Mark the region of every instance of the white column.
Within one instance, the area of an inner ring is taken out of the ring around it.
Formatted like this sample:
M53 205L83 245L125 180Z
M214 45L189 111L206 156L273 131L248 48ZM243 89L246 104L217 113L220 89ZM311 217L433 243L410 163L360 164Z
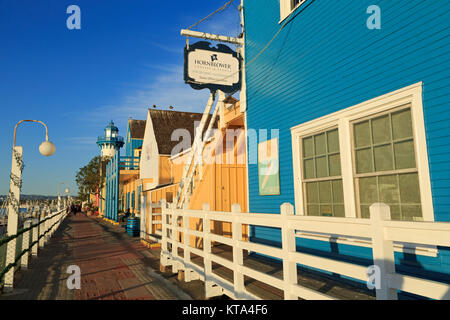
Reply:
M241 272L241 268L244 264L243 250L244 249L240 248L239 242L242 241L242 225L239 221L239 216L241 212L241 208L239 204L232 204L233 222L232 228L233 248L233 260L234 268L233 272L234 276L234 288L235 294L238 299L241 299L245 291L244 276L245 275Z
M51 224L52 222L50 209L47 207L45 207L46 217L49 218L46 222L45 225L45 232L47 232L47 233L44 239L45 239L45 243L46 245L51 236L51 230L50 232Z
M281 206L282 228L282 240L283 262L284 293L284 300L298 300L298 296L292 294L292 286L298 283L297 265L295 261L291 261L289 258L290 253L296 252L296 246L295 229L290 228L288 218L294 214L294 207L290 203L286 203Z
M22 251L29 250L30 240L31 231L28 231L23 234L22 247ZM28 257L29 259L30 252L28 252L24 254L21 259L21 268L26 269L28 268ZM28 220L24 223L24 228L26 229L30 227L31 226L31 222L32 221Z
M398 300L397 290L389 288L388 279L390 275L395 273L395 264L393 242L385 239L383 222L390 220L390 207L383 203L375 203L370 208L372 239L373 255L374 265L378 267L380 271L379 278L380 284L380 288L376 290L376 294L377 300Z
M183 206L183 231L184 256L185 272L184 276L185 278L185 282L190 282L191 280L191 274L193 271L188 266L191 262L190 252L189 248L190 244L190 237L188 233L190 220L188 215L184 210L188 210L188 205L186 202Z
M39 248L45 247L44 246L44 237L41 238L45 231L45 222L39 225ZM39 223L45 219L45 211L41 210L41 211L39 214Z
M146 208L146 199L147 197L143 195L143 192L141 192L141 200L140 219L140 238L145 240L147 231L146 228L146 213L147 215Z
M204 213L203 226L203 236L204 234L203 240L204 262L204 270L205 280L204 284L205 292L205 298L210 298L216 295L213 292L214 283L210 279L212 272L212 262L211 258L212 250L211 241L209 237L211 226L211 221L208 217L209 211L210 211L210 207L209 203L204 203L202 208Z
M168 210L166 201L164 198L161 202L162 231L161 240L161 253L160 262L162 266L166 267L168 264L169 257L168 256L168 243L167 241L168 233L167 223L168 224L167 218L168 220L167 210ZM151 201L150 203L150 215L152 211L151 208ZM149 233L151 232L150 230Z
M36 242L38 240L39 234L39 227L34 227L32 230L32 243ZM38 254L38 248L39 246L37 242L36 244L32 246L32 256L37 256ZM35 225L36 225L39 223L39 219L36 218L32 220L32 224Z
M22 159L23 151L23 147L15 147L13 154L12 161L12 166L11 173L14 178L17 179L16 183L11 179L10 186L10 190L12 198L13 203L9 203L8 210L8 219L7 232L8 236L16 235L18 226L18 218L20 202L20 188L15 184L20 181L22 172L19 163ZM16 257L16 239L15 239L7 243L7 251L6 262L5 266L7 266L14 262ZM13 290L14 280L14 269L16 268L12 268L5 274L4 285L4 292L10 292Z
M172 211L172 232L171 236L172 244L172 257L177 258L178 258L178 219L177 210L175 206L174 206L171 211ZM179 267L179 262L174 260L172 262L172 272L174 273L178 273Z

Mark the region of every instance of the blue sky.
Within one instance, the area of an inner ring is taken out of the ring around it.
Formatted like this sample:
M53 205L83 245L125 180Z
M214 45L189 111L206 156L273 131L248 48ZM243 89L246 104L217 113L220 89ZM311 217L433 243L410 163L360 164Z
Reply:
M114 120L124 136L128 118L145 119L147 107L155 104L165 109L172 105L179 111L203 112L208 96L208 91L195 91L183 83L183 50L186 38L180 36L180 30L190 26L224 4L225 0L160 1L148 0L0 0L0 129L0 194L8 193L13 131L14 125L21 119L38 119L48 124L50 139L56 146L56 154L48 159L40 155L37 148L45 138L43 126L25 123L18 128L17 145L23 146L25 167L22 194L56 195L59 182L65 182L75 196L77 192L75 181L75 172L100 152L95 141L110 120ZM234 36L239 33L239 17L237 6L241 0L236 0L234 5L198 26L195 30ZM67 15L66 10L69 5L78 5L81 10L81 30L69 30L66 26Z

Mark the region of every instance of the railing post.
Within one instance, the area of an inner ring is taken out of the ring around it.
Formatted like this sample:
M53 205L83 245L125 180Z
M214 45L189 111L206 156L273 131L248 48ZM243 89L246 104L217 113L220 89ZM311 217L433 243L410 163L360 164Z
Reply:
M290 253L296 252L296 245L295 230L290 227L288 217L294 215L294 207L289 203L284 203L281 207L282 229L282 240L283 262L284 293L284 300L298 300L298 296L292 294L292 286L297 284L298 280L297 267L296 262L290 260Z
M32 223L34 226L32 230L32 243L38 241L39 233L39 227L34 225L36 225L39 223L39 219L38 218L34 218L32 221ZM38 254L38 243L37 243L32 246L32 252L31 250L32 256L37 256Z
M45 231L45 222L41 223L45 218L45 214L44 211L40 211L39 216L39 224L40 222L39 229L39 248L45 247L44 246L44 239L43 235Z
M28 230L30 231L26 231L23 235L22 246L22 251L28 250L30 245L30 238L31 230ZM28 268L28 260L30 253L28 252L24 254L21 259L21 268L26 269ZM30 220L28 220L24 222L24 229L30 228L31 224Z
M153 214L154 210L153 205L150 198L150 203L151 203L150 205L149 220L148 224L150 229L149 232L149 234L154 234L153 231L153 226L154 228L153 221Z
M59 214L58 211L55 211L54 216L54 223L55 225L53 230L53 234L58 230L59 226L60 218L63 216Z
M52 222L50 210L48 207L45 207L46 216L48 219L45 223L45 232L47 232L44 238L44 244L48 244L47 243L49 240L51 235L50 234L51 220Z
M376 290L376 294L377 300L397 300L398 298L396 290L389 287L388 279L390 274L395 274L395 263L393 241L385 239L383 222L390 220L390 207L383 203L375 203L370 208L370 214L372 237L372 244L374 265L378 267L380 272L378 280L379 282L379 286Z
M204 263L204 275L205 279L204 283L205 293L205 298L210 298L216 296L213 290L214 284L210 279L210 277L212 274L212 262L211 258L212 250L211 241L209 236L211 228L211 220L209 219L209 215L210 207L209 203L203 203L202 209L204 214L203 223L203 241Z
M188 233L189 228L190 226L189 224L190 220L188 215L184 210L188 210L189 208L188 204L186 202L183 206L183 216L182 215L183 223L183 241L184 263L185 264L184 271L184 281L186 282L190 282L191 280L191 274L193 271L188 266L191 262L190 249L189 251L190 241L190 237Z
M171 211L172 213L172 222L171 220L172 226L172 231L171 235L172 245L172 255L173 259L172 264L172 272L177 274L179 270L178 266L179 262L176 260L178 257L178 218L177 209L174 205Z
M53 225L52 232L52 237L53 235L57 230L59 226L58 222L60 217L58 214L58 212L54 212L53 214L52 225Z
M167 212L168 208L167 207L167 203L165 199L161 199L161 224L162 228L161 243L161 254L160 259L161 269L165 268L168 264L168 244L167 240L168 234L167 221L168 217ZM150 214L152 214L152 210L151 205L153 204L150 204Z
M243 249L240 248L239 241L242 241L242 224L238 221L240 221L239 216L241 212L241 208L239 204L233 204L232 207L233 220L232 227L233 251L233 260L234 268L233 272L234 278L234 288L235 294L238 299L242 298L245 291L244 276L245 275L241 272L241 268L244 264Z

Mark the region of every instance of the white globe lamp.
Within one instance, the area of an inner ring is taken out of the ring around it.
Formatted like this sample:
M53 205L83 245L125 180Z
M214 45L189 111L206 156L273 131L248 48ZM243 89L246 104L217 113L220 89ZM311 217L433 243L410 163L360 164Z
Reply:
M51 142L47 140L48 141L44 141L39 147L39 150L41 154L47 157L52 156L55 152L56 148L54 144Z

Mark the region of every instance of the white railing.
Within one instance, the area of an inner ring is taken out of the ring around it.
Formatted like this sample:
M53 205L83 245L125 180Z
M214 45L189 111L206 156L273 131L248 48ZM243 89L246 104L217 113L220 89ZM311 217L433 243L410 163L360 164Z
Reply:
M443 283L400 274L395 271L394 242L408 243L424 245L450 247L450 223L436 222L413 222L391 221L389 205L375 203L370 209L371 219L334 218L323 217L295 216L292 204L281 205L281 215L242 213L239 205L233 205L232 212L217 212L209 211L209 207L206 203L202 210L176 209L174 205L167 206L163 199L162 206L162 240L161 263L163 267L172 266L172 272L184 271L185 281L200 279L205 282L205 294L207 298L219 295L226 294L235 299L261 299L245 289L244 275L284 291L284 299L295 300L299 298L317 300L336 299L326 294L318 292L298 284L297 265L302 265L342 275L365 282L369 282L368 267L304 253L297 252L296 245L297 232L329 234L349 237L370 239L373 254L374 266L378 267L376 297L380 300L396 300L398 290L438 300L450 299L450 285ZM242 241L242 225L262 226L281 229L282 237L282 248ZM244 266L244 250L269 256L280 259L283 264L283 278L281 279ZM232 238L228 238L211 233L211 221L232 223ZM222 243L233 248L233 261L212 254L211 241ZM212 272L212 262L233 270L233 282L229 281ZM202 219L203 230L192 230L189 223L191 218ZM195 248L190 245L191 236L203 238L203 249ZM204 268L191 262L191 253L203 258ZM178 255L178 248L183 249L183 256ZM353 242L356 247L359 242Z
M36 218L28 219L24 222L23 229L19 230L13 235L9 235L5 238L0 238L0 248L6 249L5 256L1 255L0 260L6 259L0 263L0 288L7 292L12 292L14 285L14 276L15 272L18 268L27 269L30 257L37 257L39 249L42 249L48 242L67 216L66 209L52 212L50 206L35 213Z
M161 225L163 221L154 219L157 217L161 217L161 213L155 213L153 209L162 209L161 204L156 204L152 203L148 206L151 211L141 214L141 220L140 229L141 239L154 241L158 243L162 242L160 238L162 235L161 231L156 230L154 234L152 233L153 229L153 226ZM147 225L149 225L150 230L147 229Z

